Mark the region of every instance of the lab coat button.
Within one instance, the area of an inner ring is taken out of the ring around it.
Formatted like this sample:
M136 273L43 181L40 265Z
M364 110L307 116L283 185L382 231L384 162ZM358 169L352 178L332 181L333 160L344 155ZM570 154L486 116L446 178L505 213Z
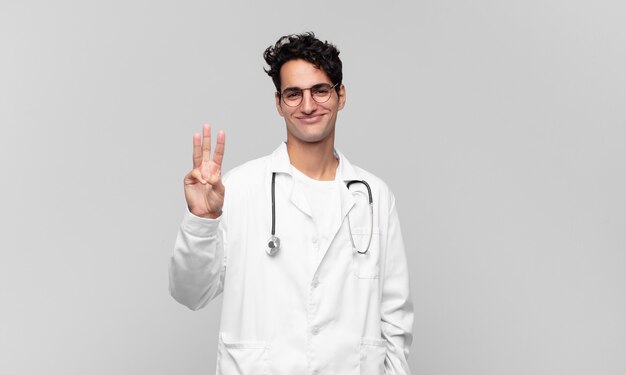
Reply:
M315 244L317 243L317 238L318 237L314 236L312 238L312 243Z
M317 288L319 285L320 284L319 279L318 277L314 277L311 284L313 288Z
M313 328L312 326L311 333L314 335L318 335L319 333L319 328L316 326L314 326Z
M319 375L320 374L319 371L315 370L310 374L313 375Z

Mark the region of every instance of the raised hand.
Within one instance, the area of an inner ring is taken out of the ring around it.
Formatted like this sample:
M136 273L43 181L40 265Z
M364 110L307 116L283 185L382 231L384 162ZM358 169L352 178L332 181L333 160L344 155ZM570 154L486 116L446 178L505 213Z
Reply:
M219 131L217 135L217 141L212 160L211 157L211 129L209 124L203 125L202 140L199 134L195 133L193 139L193 169L184 177L184 188L185 196L190 212L197 216L208 218L216 218L221 215L224 200L225 188L222 183L221 172L221 168L225 145L225 135L223 131Z

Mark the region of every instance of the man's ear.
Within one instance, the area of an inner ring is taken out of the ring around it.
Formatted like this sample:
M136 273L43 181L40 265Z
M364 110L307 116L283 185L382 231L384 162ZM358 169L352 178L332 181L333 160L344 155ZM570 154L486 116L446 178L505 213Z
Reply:
M338 110L342 110L345 105L346 99L346 92L345 87L342 83L338 92L339 101L338 104Z
M281 100L280 96L276 91L275 96L276 108L278 112L281 117L284 117L282 110L281 104Z

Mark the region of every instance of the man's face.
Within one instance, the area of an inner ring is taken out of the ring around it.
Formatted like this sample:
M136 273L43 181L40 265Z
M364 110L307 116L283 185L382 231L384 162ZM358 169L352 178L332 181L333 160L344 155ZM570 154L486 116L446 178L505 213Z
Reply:
M342 84L338 94L333 88L329 100L323 103L316 102L311 95L311 90L304 90L301 104L295 107L291 107L285 104L280 97L276 94L276 106L279 113L285 120L288 133L288 143L315 143L325 141L333 141L336 120L338 111L344 107L345 101L345 90ZM312 64L304 60L299 59L289 61L282 65L280 72L281 84L281 92L289 88L295 88L306 89L324 83L334 85L324 71L317 68Z

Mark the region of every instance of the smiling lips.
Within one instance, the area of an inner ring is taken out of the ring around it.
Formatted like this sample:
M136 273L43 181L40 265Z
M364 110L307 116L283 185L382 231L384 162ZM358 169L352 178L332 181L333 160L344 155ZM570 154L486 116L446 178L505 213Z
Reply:
M323 115L319 114L315 115L298 117L296 118L300 121L307 124L312 124L317 122L321 119Z

